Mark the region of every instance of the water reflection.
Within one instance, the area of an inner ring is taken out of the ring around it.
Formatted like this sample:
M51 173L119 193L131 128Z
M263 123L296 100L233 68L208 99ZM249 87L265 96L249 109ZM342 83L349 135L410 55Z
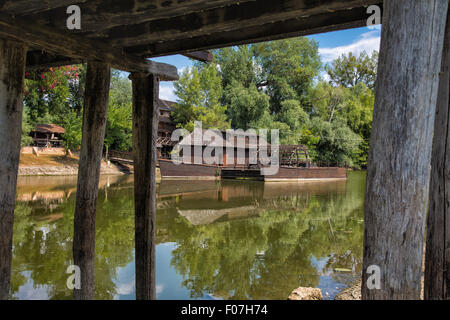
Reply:
M158 185L156 248L156 290L158 299L285 299L293 289L299 286L321 287L332 297L360 273L362 258L364 173L351 173L349 181L314 184L268 184L247 181L197 182L164 181ZM72 299L73 293L66 287L66 268L73 263L72 253L73 215L75 203L76 178L28 177L19 179L14 235L13 266L11 281L11 299ZM134 220L133 182L128 175L101 178L97 215L95 278L95 299L135 299Z

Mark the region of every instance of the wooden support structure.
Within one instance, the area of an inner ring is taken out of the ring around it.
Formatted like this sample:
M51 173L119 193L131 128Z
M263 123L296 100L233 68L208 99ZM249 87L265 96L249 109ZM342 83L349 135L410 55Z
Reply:
M352 28L363 27L367 25L367 8L361 7L337 11L331 13L322 13L317 15L305 17L301 19L295 18L261 25L247 28L244 30L236 30L221 32L214 32L210 34L190 37L189 41L171 40L140 45L125 48L126 52L133 54L140 54L151 57L182 53L188 50L204 50L239 45L296 37L347 29ZM381 8L382 3L378 3Z
M24 85L24 81L26 58L26 48L23 43L19 43L0 39L0 144L2 147L2 151L0 155L0 300L7 300L9 292L12 256L13 225L16 189L20 152Z
M187 1L93 0L2 0L0 4L0 39L0 68L0 144L5 149L0 158L0 299L7 298L9 287L14 200L19 155L23 86L26 59L29 70L88 61L87 79L74 234L74 263L81 268L82 289L74 292L75 299L92 299L94 294L95 220L99 173L106 119L110 73L110 66L132 73L133 89L133 141L135 172L136 295L138 299L155 299L156 145L158 121L158 81L178 80L176 67L151 61L145 58L180 53L204 61L211 61L211 54L196 51L337 30L366 25L368 5L383 5L384 20L365 201L365 227L362 295L364 299L419 299L424 230L429 196L430 160L433 153L432 194L428 234L427 275L427 298L441 298L448 294L449 234L447 183L450 173L447 153L450 129L449 110L449 61L443 61L435 139L432 153L433 131L448 0L383 0L355 0L191 0ZM80 4L82 15L82 30L67 30L67 5ZM368 285L370 266L378 266L381 273L381 289L371 289ZM24 45L15 42L26 43L30 50L26 58ZM448 44L443 55L449 60Z
M80 154L74 225L74 235L73 248L74 264L80 268L81 274L81 289L74 289L74 298L81 300L94 299L94 277L96 209L98 193L98 188L103 147L107 116L107 112L110 84L110 65L97 62L90 62L87 67L85 97L82 134L82 145Z
M156 142L159 118L159 78L155 75L148 75L140 73L134 73L130 75L133 85L133 141L135 209L135 238L136 294L137 300L151 300L156 299L156 289L155 247L156 217L156 172L157 150Z
M32 51L44 50L75 59L98 60L110 63L116 68L127 71L158 74L163 82L168 71L167 81L174 75L172 71L153 65L142 64L142 56L146 58L178 53L189 55L193 52L203 60L204 53L197 54L198 50L258 42L364 26L368 20L367 7L371 5L382 6L382 0L335 0L319 1L293 0L209 0L172 1L158 0L147 2L132 0L94 0L90 1L76 0L72 3L80 6L82 14L82 30L68 30L66 25L67 15L67 1L48 0L44 1L26 0L6 0L0 3L0 35L29 42Z
M82 37L75 34L69 35L61 31L44 26L39 25L19 18L13 18L0 12L0 37L4 37L8 39L23 41L31 45L34 45L52 52L56 52L60 55L68 56L73 58L94 61L101 61L107 63L116 68L124 71L135 72L143 72L157 74L164 80L178 80L177 68L172 65L150 61L138 56L124 53L121 49L114 47L100 39L93 40L88 38Z
M376 93L373 128L370 149L365 202L365 230L362 293L363 299L420 299L421 279L424 235L429 189L431 149L440 69L448 1L436 0L422 1L398 0L385 0L380 57ZM373 281L370 265L379 267L380 287L376 289L376 280L369 288L368 281Z
M425 266L424 297L427 300L441 300L450 299L450 103L450 15L448 15L446 28L438 95L438 99L436 109L435 126L432 155L429 204L429 210L427 224L427 236Z

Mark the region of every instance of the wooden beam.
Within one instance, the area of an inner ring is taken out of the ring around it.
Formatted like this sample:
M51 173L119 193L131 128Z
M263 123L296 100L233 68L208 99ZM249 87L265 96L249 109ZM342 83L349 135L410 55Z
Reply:
M12 254L13 227L15 200L19 160L20 154L23 102L26 49L23 44L0 39L0 144L2 148L0 155L0 300L8 300L10 283Z
M21 15L30 14L36 14L62 7L67 8L68 6L87 2L87 0L8 0L4 1L0 1L0 11L9 13Z
M197 37L189 38L189 41L181 41L177 40L169 41L157 42L146 45L137 46L126 48L127 52L138 55L145 55L151 57L181 53L190 50L204 50L267 41L333 31L366 26L368 16L365 8L358 7L353 9L321 14L301 19L293 19L244 29L236 31L214 33L207 35Z
M35 50L33 51L28 51L27 56L27 71L40 70L47 69L51 67L55 67L71 65L84 63L83 59L77 59L58 55L39 50L40 51ZM182 54L189 58L204 62L211 62L213 57L211 52L207 51L197 51L199 52L194 52Z
M138 73L134 73L130 75L133 87L133 143L134 165L135 219L136 293L136 300L151 300L156 299L155 280L156 282L155 243L156 221L156 172L157 150L156 143L159 119L159 80L157 76Z
M206 50L202 51L199 51L187 53L183 53L183 55L192 59L204 62L212 62L213 58L213 56L211 52Z
M113 45L123 47L147 44L153 42L186 39L213 33L217 33L243 29L290 19L302 19L309 16L353 8L373 4L379 4L381 0L343 0L339 1L329 0L319 2L304 0L273 0L269 1L253 1L235 5L198 12L166 19L152 21L131 26L121 26L110 29L106 34Z
M74 289L74 298L78 300L94 300L94 281L96 209L98 194L98 188L103 147L107 117L107 111L110 83L110 65L96 62L89 62L87 66L85 100L83 115L82 145L80 154L74 223L74 233L73 248L74 264L80 268L81 274L81 289Z
M102 33L109 29L119 26L138 24L160 19L165 19L190 13L208 10L212 9L257 0L180 0L176 1L158 0L148 1L126 0L90 0L86 2L79 4L82 14L82 30L79 32L91 32ZM66 8L60 8L60 9L47 12L39 15L38 20L40 24L50 25L62 29L66 29L66 21L67 17ZM21 13L15 10L11 13Z
M425 300L443 300L450 299L450 180L450 93L449 89L450 85L450 15L448 15L447 22L438 93L434 131L429 200L429 210L427 224L427 237L425 267L424 296Z
M140 57L124 54L122 50L112 47L108 44L100 40L93 40L81 37L81 36L60 31L17 18L13 18L4 14L0 14L0 36L24 42L28 44L34 45L59 55L92 61L100 61L110 64L116 69L132 72L140 72L156 74L160 76L162 80L177 80L178 76L176 67L166 64L153 62Z
M65 66L69 65L85 63L82 59L76 59L68 57L62 56L40 51L28 51L27 56L27 71L42 70L49 69L47 68L54 67Z
M448 1L436 0L385 0L380 56L367 178L365 202L365 226L362 295L363 299L407 299L416 300L420 299L424 235L429 189L431 151L436 103ZM377 284L374 280L378 274L381 286L377 289L371 286ZM380 273L376 268L372 270L371 266L378 266Z

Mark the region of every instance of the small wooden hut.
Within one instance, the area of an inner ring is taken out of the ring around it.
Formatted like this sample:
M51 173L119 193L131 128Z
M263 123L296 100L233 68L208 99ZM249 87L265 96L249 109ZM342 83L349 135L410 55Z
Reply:
M54 124L39 124L30 132L30 136L34 139L32 145L38 147L54 148L62 146L62 137L66 130L62 127Z

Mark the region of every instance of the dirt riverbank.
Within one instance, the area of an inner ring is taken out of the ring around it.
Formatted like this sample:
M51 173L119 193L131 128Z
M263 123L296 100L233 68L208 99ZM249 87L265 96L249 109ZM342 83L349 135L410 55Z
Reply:
M21 154L19 166L19 176L64 176L77 175L78 171L78 162L79 160L77 156L61 155L49 155L45 154L37 156L32 154ZM102 161L101 168L101 174L124 174L123 170L119 167L113 164Z

